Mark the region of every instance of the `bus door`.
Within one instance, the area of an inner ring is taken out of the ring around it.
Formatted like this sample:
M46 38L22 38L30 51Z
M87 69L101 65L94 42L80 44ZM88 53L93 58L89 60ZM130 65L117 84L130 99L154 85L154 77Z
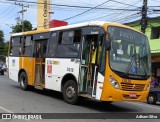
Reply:
M93 92L95 85L94 86L97 76L96 78L97 72L97 66L95 65L96 61L97 46L96 46L98 42L97 43L98 39L98 35L86 35L83 37L82 44L81 59L80 76L80 91L83 92L84 92L90 95L90 96L94 96L93 93Z
M46 55L47 43L47 38L46 40L42 40L38 41L36 39L35 44L35 49L34 47L35 51L34 49L35 52L34 52L36 60L35 65L35 88L39 89L43 89L45 84L45 59Z
M92 54L92 59L91 63L93 64L94 61L93 71L94 69L93 74L93 83L92 96L97 98L97 95L99 98L100 94L100 91L103 90L99 87L103 84L104 80L105 65L106 61L105 59L106 59L104 43L103 39L104 41L105 36L101 35L99 35L97 39L96 49L93 55Z

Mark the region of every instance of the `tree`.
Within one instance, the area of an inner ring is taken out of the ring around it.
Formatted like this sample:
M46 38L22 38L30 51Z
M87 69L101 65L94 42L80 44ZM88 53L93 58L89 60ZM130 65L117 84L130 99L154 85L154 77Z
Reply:
M32 24L27 20L25 20L24 23L24 32L32 30ZM12 32L15 33L22 32L22 25L17 24L17 25L12 27Z
M3 55L7 56L8 54L9 41L7 42L5 42L4 45L3 51Z
M3 55L4 47L4 34L2 30L0 30L0 55Z

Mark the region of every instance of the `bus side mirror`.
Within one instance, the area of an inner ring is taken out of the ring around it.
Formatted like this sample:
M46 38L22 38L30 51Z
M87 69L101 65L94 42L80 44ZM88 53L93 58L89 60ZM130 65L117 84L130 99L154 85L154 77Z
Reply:
M107 51L111 49L111 41L107 40L105 41L105 45L106 51Z

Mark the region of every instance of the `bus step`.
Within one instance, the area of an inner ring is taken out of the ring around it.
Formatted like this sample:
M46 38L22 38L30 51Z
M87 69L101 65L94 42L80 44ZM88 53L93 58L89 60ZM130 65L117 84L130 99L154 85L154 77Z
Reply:
M80 94L78 95L84 97L88 98L92 98L91 95L85 94Z
M80 91L79 94L87 94L87 91Z
M35 84L34 87L36 89L43 90L43 86L42 86L39 84Z
M39 86L34 86L35 89L43 90L43 87Z

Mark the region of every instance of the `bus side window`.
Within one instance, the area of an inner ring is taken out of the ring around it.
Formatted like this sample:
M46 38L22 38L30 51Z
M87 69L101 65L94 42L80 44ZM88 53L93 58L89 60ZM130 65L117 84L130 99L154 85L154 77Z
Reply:
M64 33L63 31L62 37L61 44L72 44L73 42L74 35L74 31L65 31Z
M80 43L81 37L81 30L75 30L74 39L73 38L73 43Z
M25 40L26 40L24 36L22 36L21 38L20 36L21 47L19 49L20 55L24 55L24 50Z
M21 42L20 37L12 37L12 39L10 45L10 55L15 56L19 56L20 54Z
M24 45L23 50L23 55L28 56L30 56L32 49L31 51L32 43L32 39L33 41L32 36L26 36Z
M58 44L58 36L57 32L53 32L51 35L51 37L50 37L48 46L49 48L48 47L47 57L54 57L56 53L56 49Z
M74 57L75 58L79 56L80 41L81 39L81 31L79 30L77 31L71 30L68 31L60 32L59 37L59 43L57 47L57 57L64 57L68 58L66 57L70 58Z

